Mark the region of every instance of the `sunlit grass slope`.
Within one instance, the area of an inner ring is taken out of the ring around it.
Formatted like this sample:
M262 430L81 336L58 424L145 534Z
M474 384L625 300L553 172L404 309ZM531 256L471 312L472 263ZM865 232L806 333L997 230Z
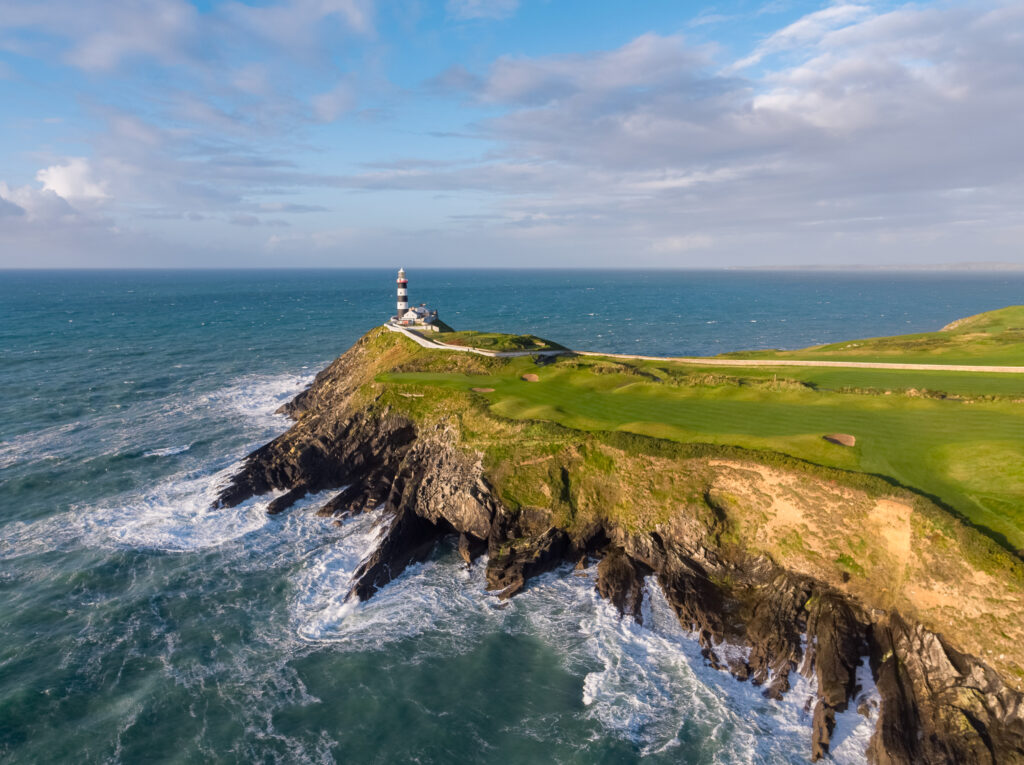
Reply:
M1024 365L1024 306L1012 306L959 320L936 332L849 341L793 351L743 351L725 354L724 357L817 360L834 360L957 364L974 365Z
M429 336L431 340L452 346L470 347L499 352L561 350L565 347L551 341L531 335L517 335L471 331L451 331Z
M377 377L408 392L427 387L481 397L492 414L515 420L541 420L584 431L626 431L684 443L713 443L777 452L821 465L880 475L935 497L1012 548L1024 550L1024 376L920 371L801 368L729 368L721 372L678 363L567 356L539 365L534 358L458 362L436 351L436 357L410 368ZM1023 309L1008 309L972 326L986 328L987 348L1002 348L1007 359L1010 345L998 341L1000 333L1017 333L1012 313ZM857 437L853 448L830 444L823 435L843 432ZM960 341L957 350L967 358L974 351L969 343ZM537 382L524 381L523 375L537 375ZM896 339L884 339L888 347L897 347ZM975 318L960 326L970 328ZM494 389L474 394L473 389Z

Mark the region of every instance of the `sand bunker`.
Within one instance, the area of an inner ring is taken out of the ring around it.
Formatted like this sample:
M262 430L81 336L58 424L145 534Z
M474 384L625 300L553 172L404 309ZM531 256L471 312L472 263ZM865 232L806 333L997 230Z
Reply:
M539 377L537 374L530 373L522 375L521 379L528 382L539 382Z
M478 393L487 393L494 392L495 388L479 387L472 387L471 390Z
M853 447L856 443L856 439L854 435L839 433L835 433L822 436L825 440L835 444L847 447Z

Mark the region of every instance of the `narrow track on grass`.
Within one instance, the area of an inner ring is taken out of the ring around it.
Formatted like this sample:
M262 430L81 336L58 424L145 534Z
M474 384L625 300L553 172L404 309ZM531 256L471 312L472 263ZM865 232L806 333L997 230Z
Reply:
M698 365L732 367L822 367L930 371L1024 374L1024 366L966 365L915 363L836 361L832 360L758 359L720 359L704 357L667 357L623 354L574 350L492 351L464 346L454 346L435 341L402 327L386 324L387 329L404 335L423 347L432 349L471 353L492 357L515 357L571 355L652 361L664 361Z

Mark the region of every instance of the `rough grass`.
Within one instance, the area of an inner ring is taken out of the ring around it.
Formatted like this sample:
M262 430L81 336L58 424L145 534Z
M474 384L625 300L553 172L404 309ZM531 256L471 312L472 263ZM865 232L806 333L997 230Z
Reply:
M478 349L500 352L519 351L561 350L565 347L551 341L531 335L519 335L470 331L459 331L457 332L448 332L429 338L435 341L454 346L480 348Z

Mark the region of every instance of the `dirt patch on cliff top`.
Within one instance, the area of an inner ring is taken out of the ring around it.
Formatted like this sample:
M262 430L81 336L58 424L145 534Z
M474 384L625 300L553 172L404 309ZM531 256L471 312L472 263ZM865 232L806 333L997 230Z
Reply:
M910 521L913 510L910 506L891 500L884 499L876 501L874 508L868 513L869 520L885 542L888 550L896 560L905 564L910 560L912 531Z
M711 460L711 498L720 505L749 551L766 554L789 569L817 578L855 597L868 607L899 611L920 620L930 629L948 635L960 648L989 662L1015 687L1024 687L1024 625L1018 616L1024 609L1024 591L1012 581L991 575L977 566L945 528L914 507L913 500L897 496L879 497L814 476L746 462Z

